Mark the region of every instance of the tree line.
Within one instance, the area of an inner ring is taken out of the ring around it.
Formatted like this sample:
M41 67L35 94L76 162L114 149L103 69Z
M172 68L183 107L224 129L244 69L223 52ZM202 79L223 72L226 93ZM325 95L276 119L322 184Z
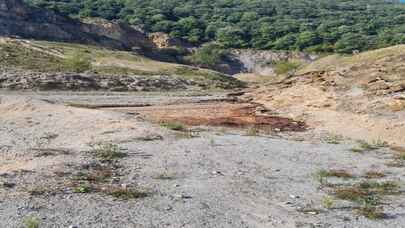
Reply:
M135 26L147 32L166 32L172 37L181 39L194 44L201 44L214 41L227 48L246 48L288 50L298 50L312 52L329 52L350 53L356 50L361 51L405 43L405 5L393 0L227 0L83 0L25 0L30 3L41 7L45 7L73 17L100 17L111 20L120 20Z

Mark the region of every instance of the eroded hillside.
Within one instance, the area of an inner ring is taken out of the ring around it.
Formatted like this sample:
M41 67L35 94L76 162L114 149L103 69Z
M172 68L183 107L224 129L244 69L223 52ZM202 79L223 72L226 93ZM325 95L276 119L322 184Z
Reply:
M320 132L324 131L353 138L372 140L384 140L394 143L403 145L405 141L404 135L405 129L404 117L405 113L405 76L402 69L405 67L403 61L405 50L405 46L395 46L389 48L381 49L350 56L333 55L325 57L306 66L299 70L294 76L288 77L263 87L247 96L259 103L265 104L269 108L281 113L308 121L316 129Z
M39 41L20 40L5 38L0 40L0 62L1 68L0 87L8 89L73 90L88 90L92 89L101 90L126 91L146 91L192 89L231 89L245 86L241 82L229 76L214 71L177 64L167 63L156 61L132 52L116 51L93 46L74 44Z

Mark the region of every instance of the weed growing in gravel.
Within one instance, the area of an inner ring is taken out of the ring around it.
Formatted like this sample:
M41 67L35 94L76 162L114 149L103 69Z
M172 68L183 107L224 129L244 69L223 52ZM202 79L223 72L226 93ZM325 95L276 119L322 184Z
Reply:
M50 195L57 193L57 189L51 189L50 187L40 186L35 186L26 190L31 196L35 196Z
M340 144L343 139L342 136L334 135L327 135L329 136L325 136L322 140L324 142L328 144Z
M93 148L88 152L98 159L103 162L111 162L127 156L127 153L122 152L122 149L117 145L109 143L98 143L90 146Z
M186 128L182 123L174 122L164 122L166 123L162 123L161 126L169 129L175 131L185 131L186 129Z
M345 170L319 170L317 174L319 176L325 178L329 177L346 178L354 178L354 175Z
M82 193L82 194L91 192L91 186L87 184L83 183L80 183L77 187L73 188L73 192L76 193Z
M335 202L333 198L329 196L326 196L322 198L322 206L327 209L330 209L334 207L332 206L336 203Z
M105 182L109 180L112 177L113 173L111 169L107 167L98 169L95 170L93 169L86 172L80 172L76 174L73 178L74 180L83 181L87 181L92 183L96 183Z
M38 219L34 217L26 217L23 222L24 226L24 228L38 228L40 227L40 223Z
M361 207L356 210L358 214L363 216L369 219L374 220L381 219L385 219L387 216L381 207L373 206L365 206Z
M399 189L400 187L398 183L391 181L380 182L372 181L364 181L359 183L358 183L351 186L341 187L334 189L334 196L338 199L350 201L359 204L360 206L356 208L357 213L366 217L370 219L382 219L386 217L386 215L383 211L381 207L379 207L384 196L387 195L400 194Z
M126 200L142 198L149 196L149 193L145 191L138 190L138 189L110 186L111 187L106 187L102 190L105 194L110 195L114 197L119 199Z
M358 153L359 153L376 150L388 146L388 143L380 140L375 140L371 143L368 142L364 140L358 140L357 143L358 145L350 150L353 152Z
M373 171L369 171L365 173L364 176L365 178L370 179L382 178L386 176L385 175L383 172Z

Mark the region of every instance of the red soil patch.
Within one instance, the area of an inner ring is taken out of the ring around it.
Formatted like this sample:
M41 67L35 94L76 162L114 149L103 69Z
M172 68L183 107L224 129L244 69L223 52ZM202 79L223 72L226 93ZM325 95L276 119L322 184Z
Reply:
M190 104L172 105L129 108L114 108L114 110L140 113L146 119L156 122L178 122L186 125L195 126L201 125L214 126L239 127L246 127L251 126L264 127L272 129L277 129L281 131L304 131L306 127L305 123L292 120L292 119L276 116L266 115L266 111L259 104L241 103L224 103Z

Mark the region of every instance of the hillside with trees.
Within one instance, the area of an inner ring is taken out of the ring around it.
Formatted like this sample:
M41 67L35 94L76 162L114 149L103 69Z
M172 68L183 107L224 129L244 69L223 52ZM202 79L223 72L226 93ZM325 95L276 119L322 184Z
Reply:
M314 52L331 52L350 53L354 50L361 51L405 43L405 7L397 1L367 0L228 0L128 0L25 0L35 5L52 9L73 17L100 17L111 20L121 20L149 32L165 32L176 38L180 38L195 44L200 44L211 41L216 41L229 48L247 48L285 50L302 50Z

